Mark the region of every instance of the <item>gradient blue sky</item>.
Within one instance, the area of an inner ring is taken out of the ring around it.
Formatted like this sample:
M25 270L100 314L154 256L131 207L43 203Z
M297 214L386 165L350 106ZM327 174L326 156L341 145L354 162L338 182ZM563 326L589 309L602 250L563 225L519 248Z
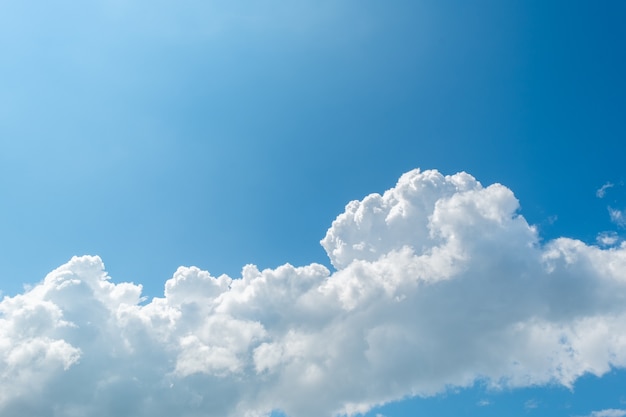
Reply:
M543 239L566 235L594 245L598 232L624 233L624 227L611 221L608 208L626 209L626 3L621 1L482 1L471 4L451 1L188 1L184 2L99 0L86 2L0 1L0 288L5 295L14 295L75 255L101 255L113 280L140 283L149 297L162 295L164 281L181 265L195 265L216 275L239 276L242 266L251 262L262 268L317 262L331 266L319 242L348 201L390 188L404 171L435 168L447 175L466 170L484 184L499 182L513 190L529 223L537 225ZM584 377L572 392L560 387L491 392L479 387L429 399L408 400L372 411L386 416L433 415L587 416L593 411L626 408L626 372L616 371L602 378ZM595 192L606 183L614 184L600 200Z

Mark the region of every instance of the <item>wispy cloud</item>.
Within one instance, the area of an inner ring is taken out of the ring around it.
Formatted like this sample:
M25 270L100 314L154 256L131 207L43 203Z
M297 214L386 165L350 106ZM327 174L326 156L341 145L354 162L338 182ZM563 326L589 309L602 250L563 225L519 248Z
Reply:
M616 232L612 231L606 231L598 234L596 238L597 243L603 246L610 246L614 245L620 241L619 235Z
M490 401L486 399L483 399L477 402L477 406L483 407L491 405L491 403Z
M596 196L599 198L604 198L607 190L615 186L614 185L614 184L610 182L608 182L606 183L596 191Z
M539 404L537 400L535 399L529 399L531 400L527 400L524 404L524 408L529 410L538 408Z
M620 409L604 409L606 410L594 411L588 415L584 417L621 417L626 416L626 410Z
M626 226L626 209L622 210L615 209L611 207L608 207L609 214L612 222L621 227L622 227Z
M484 187L465 172L447 177L435 171L413 171L403 175L393 189L349 203L321 241L337 271L333 273L318 263L297 267L288 264L261 271L251 264L244 267L241 278L215 277L195 267L182 267L165 283L164 296L144 302L139 284L111 282L99 257L77 257L49 274L42 282L13 297L3 298L0 308L0 415L41 416L40 410L55 410L56 415L101 417L113 415L151 416L260 416L277 409L292 417L312 417L362 413L375 405L412 395L431 395L455 387L469 387L477 380L513 387L555 383L571 386L577 378L589 372L600 376L614 366L626 366L626 349L617 334L626 334L625 280L626 248L605 249L563 237L543 244L535 229L518 214L519 204L510 189L498 184Z

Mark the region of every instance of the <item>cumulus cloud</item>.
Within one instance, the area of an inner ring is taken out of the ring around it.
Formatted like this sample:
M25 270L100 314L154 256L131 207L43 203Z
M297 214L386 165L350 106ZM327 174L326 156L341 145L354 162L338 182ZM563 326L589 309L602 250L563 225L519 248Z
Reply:
M49 274L41 283L14 297L5 297L0 304L0 415L7 416L237 416L264 416L277 409L292 417L316 417L365 412L373 406L409 396L437 394L451 387L468 387L478 381L493 387L518 387L556 382L569 387L586 372L598 375L626 364L626 243L604 249L565 237L543 243L534 228L518 213L519 205L512 191L499 183L485 187L467 173L445 176L436 171L412 171L403 175L393 189L349 203L332 225L322 242L337 272L318 264L295 267L289 264L261 271L253 265L244 266L241 278L218 277L194 267L181 267L165 284L164 296L143 301L139 284L111 282L99 257L76 257Z

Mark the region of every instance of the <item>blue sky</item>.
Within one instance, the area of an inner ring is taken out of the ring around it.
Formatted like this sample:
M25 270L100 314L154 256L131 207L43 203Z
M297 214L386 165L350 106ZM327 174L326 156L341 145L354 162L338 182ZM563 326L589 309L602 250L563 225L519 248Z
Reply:
M0 190L2 197L0 224L0 288L5 296L17 296L75 255L100 255L113 282L141 283L146 298L162 297L164 284L182 264L237 278L246 263L273 269L287 263L301 267L315 262L335 270L320 241L348 202L393 188L402 174L416 168L435 169L448 176L465 170L486 187L500 182L514 193L526 222L536 226L540 243L567 236L595 246L600 233L611 233L617 246L624 236L626 128L626 36L624 3L486 1L471 5L448 1L343 1L135 2L100 0L79 4L62 0L53 4L0 2ZM409 399L371 410L369 416L448 415L591 416L593 412L616 409L610 417L626 415L625 372L615 368L602 377L582 376L570 389L543 380L531 387L494 388L480 382L468 390L453 387L430 398ZM409 387L371 399L410 397L415 390ZM609 183L601 197L596 192Z

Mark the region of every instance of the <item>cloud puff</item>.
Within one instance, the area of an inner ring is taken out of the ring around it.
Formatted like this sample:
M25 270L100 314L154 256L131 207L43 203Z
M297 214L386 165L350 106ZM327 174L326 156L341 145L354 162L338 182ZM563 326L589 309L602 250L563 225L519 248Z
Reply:
M625 227L626 225L626 209L624 210L620 210L612 208L613 207L608 207L608 209L611 221L617 225L621 227Z
M612 231L606 231L598 234L596 238L597 243L603 246L610 246L614 245L620 241L620 237L619 236L616 232Z
M287 265L261 271L251 264L243 268L241 279L217 277L193 267L181 267L165 285L164 297L143 301L139 284L111 282L99 257L75 257L24 293L0 302L0 414L7 416L246 416L264 416L274 409L293 417L327 416L365 412L373 406L409 396L437 394L452 386L467 387L478 381L494 386L516 387L557 382L569 387L584 373L599 375L626 363L626 243L604 249L565 237L544 243L518 212L519 204L510 189L498 184L485 187L465 172L446 177L435 171L412 171L403 175L393 189L349 203L321 241L337 271L332 273L318 263L300 267Z

